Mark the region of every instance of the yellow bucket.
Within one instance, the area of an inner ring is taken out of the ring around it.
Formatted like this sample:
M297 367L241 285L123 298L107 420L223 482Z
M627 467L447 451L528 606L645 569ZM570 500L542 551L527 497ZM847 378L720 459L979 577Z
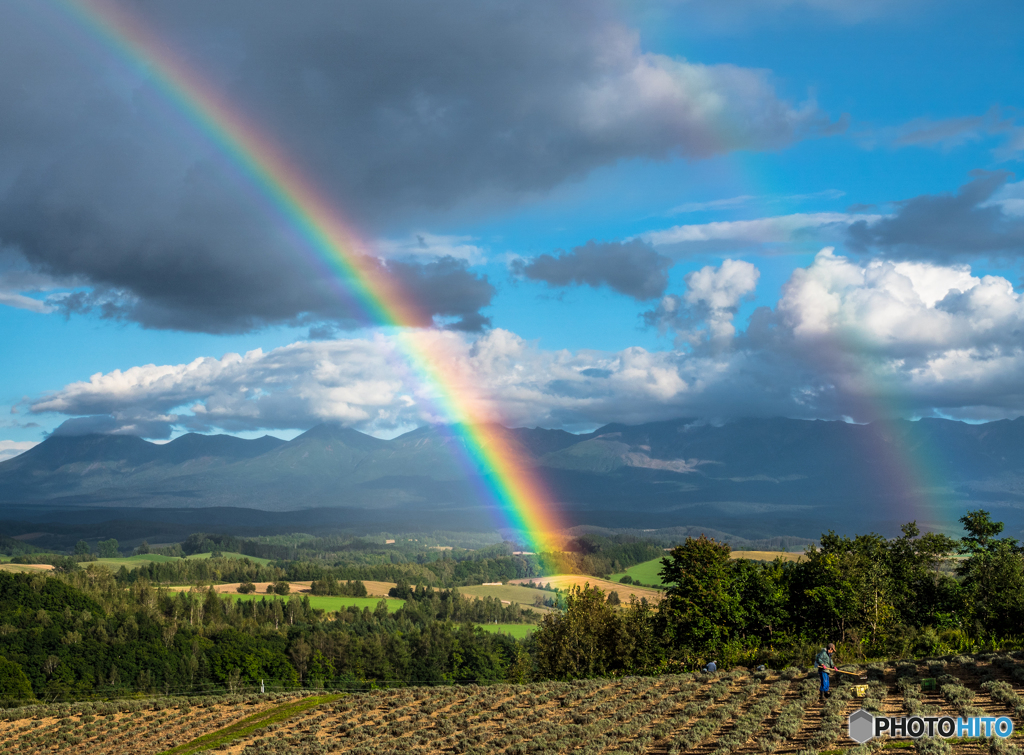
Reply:
M868 685L856 685L854 686L856 696L860 698L864 697L867 693L868 689Z

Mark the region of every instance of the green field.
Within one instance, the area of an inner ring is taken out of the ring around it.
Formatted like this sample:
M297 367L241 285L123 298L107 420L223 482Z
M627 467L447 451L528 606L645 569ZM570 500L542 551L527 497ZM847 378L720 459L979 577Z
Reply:
M90 563L95 563L107 566L116 570L123 566L130 570L144 564L152 562L158 563L182 560L175 557L156 554L145 554L132 556L113 558L100 558L93 562L87 562L83 565ZM266 565L272 562L268 559L245 555L233 552L222 552L223 558L248 559L254 563ZM186 557L187 560L204 559L210 558L211 553L201 553Z
M663 584L659 575L661 567L661 557L645 562L644 562L628 568L623 572L611 575L610 581L618 582L622 577L627 575L645 585L659 586Z
M331 612L335 612L344 608L354 606L374 610L383 598L372 597L322 596L293 594L302 597L308 597L311 607ZM270 595L259 593L253 593L248 595L236 594L229 594L233 599L247 601L266 599L288 599L291 595L284 596ZM405 601L398 599L386 599L388 612L393 614L404 605Z
M130 570L151 562L159 563L180 560L174 557L155 554L145 554L132 556L113 558L99 558L93 562L85 562L81 565L87 566L91 563L107 566L116 570L123 566Z
M508 634L517 639L524 639L537 629L537 625L531 624L476 624L481 628L487 632Z
M225 552L221 554L223 558L247 559L254 563L262 565L266 565L270 564L272 560L253 556L249 556L234 552ZM186 558L190 560L199 559L207 559L211 557L211 552L190 555Z
M464 595L478 598L493 597L503 601L518 604L524 608L529 608L543 612L551 609L543 608L537 608L533 603L538 596L542 599L555 597L555 593L517 585L489 585L487 586L473 586L456 588Z

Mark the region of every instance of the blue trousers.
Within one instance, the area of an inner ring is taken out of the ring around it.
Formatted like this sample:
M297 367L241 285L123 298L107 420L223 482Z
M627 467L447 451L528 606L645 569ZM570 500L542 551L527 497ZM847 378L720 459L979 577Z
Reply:
M820 686L820 690L824 692L828 692L830 688L829 685L829 673L823 669L819 668Z

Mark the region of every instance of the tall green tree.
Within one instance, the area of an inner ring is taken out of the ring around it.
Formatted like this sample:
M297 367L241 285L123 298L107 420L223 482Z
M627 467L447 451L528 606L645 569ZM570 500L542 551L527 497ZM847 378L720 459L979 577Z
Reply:
M959 549L961 553L972 555L987 552L991 553L998 548L999 541L996 537L1004 530L1004 523L992 521L990 512L982 509L970 511L959 519L966 533L960 540Z
M616 609L607 603L603 591L595 587L575 585L567 595L565 614L548 614L531 638L539 674L545 678L568 679L589 676L602 676L621 666L622 659L619 648L622 638L623 626Z
M664 621L667 640L677 649L688 649L699 656L719 655L728 641L735 639L742 624L743 612L733 582L733 571L730 565L730 547L702 535L699 539L687 538L684 544L676 547L663 559L660 574L663 583L667 585L666 596L660 607Z
M981 509L970 512L960 519L966 533L960 540L959 552L967 556L958 566L957 573L960 579L964 611L977 634L1001 637L1019 633L1024 619L1024 563L1018 542L1011 538L997 538L1003 529L1003 523L993 521L989 512Z
M789 608L790 596L790 574L793 565L784 563L781 558L767 564L747 559L737 559L732 562L733 582L743 610L743 625L742 634L746 637L755 637L764 642L773 643L778 637L785 637L792 627Z
M955 579L941 570L942 563L956 550L956 541L941 533L927 533L922 535L915 521L901 526L902 536L889 541L888 552L888 567L892 577L893 602L903 626L938 625L948 622L956 611L958 586Z

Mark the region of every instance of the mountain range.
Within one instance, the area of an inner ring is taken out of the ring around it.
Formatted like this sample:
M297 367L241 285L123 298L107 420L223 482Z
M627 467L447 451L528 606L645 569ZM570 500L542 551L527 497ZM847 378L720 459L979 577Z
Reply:
M708 527L750 538L786 535L813 538L830 529L849 534L872 531L896 535L901 524L914 519L924 528L958 532L957 518L970 508L987 507L1017 537L1024 531L1024 419L976 424L937 419L868 424L786 419L744 419L717 425L686 418L632 426L612 424L581 436L558 430L506 429L519 464L533 466L546 483L567 524L622 528ZM50 436L36 447L0 464L0 504L22 510L33 508L199 509L228 507L272 512L330 510L332 522L351 518L399 529L402 522L445 529L500 525L479 499L479 486L469 479L452 446L462 441L446 427L424 427L386 441L340 426L323 423L288 442L268 436L248 441L231 436L187 434L163 445L124 435Z

